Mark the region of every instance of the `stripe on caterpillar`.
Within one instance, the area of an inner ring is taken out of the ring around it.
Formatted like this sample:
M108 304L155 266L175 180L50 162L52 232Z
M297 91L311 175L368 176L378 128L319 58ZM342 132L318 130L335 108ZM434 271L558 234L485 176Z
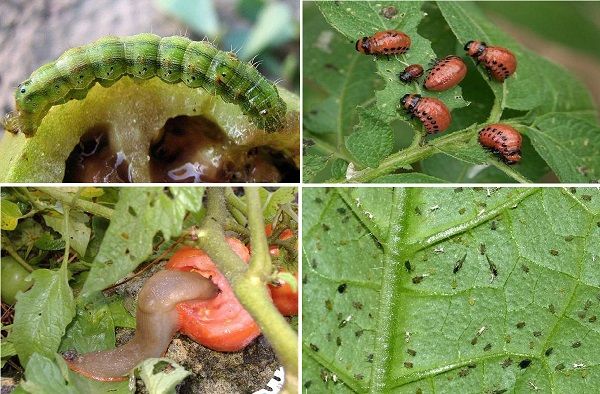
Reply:
M220 96L223 100L240 106L243 112L257 127L271 132L282 128L287 107L274 84L268 81L249 63L240 61L234 53L221 51L206 41L192 41L185 37L175 36L162 38L153 34L144 33L125 37L109 36L103 37L85 46L69 49L55 61L44 65L32 73L28 79L19 85L15 92L16 109L2 120L3 128L12 133L22 132L27 136L32 136L52 106L59 105L73 99L84 99L88 91L96 82L107 88L123 76L141 80L157 77L167 83L182 83L191 88L203 88L211 94Z

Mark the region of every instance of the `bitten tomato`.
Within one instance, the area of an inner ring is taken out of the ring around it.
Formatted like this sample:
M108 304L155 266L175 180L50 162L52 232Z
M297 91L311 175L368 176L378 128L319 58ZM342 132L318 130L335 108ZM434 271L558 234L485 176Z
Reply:
M297 284L298 274L294 272L294 276L296 279L296 284L295 289L286 281L282 278L279 278L278 284L269 284L269 289L275 305L282 315L287 316L294 316L298 315L298 295ZM280 270L279 273L285 273L288 271Z
M193 248L182 248L175 253L165 268L186 271L194 271L212 280L219 288L221 292L215 298L208 301L190 301L181 303L176 306L179 313L181 327L180 331L204 346L217 351L238 351L244 348L261 333L258 325L238 301L226 278L219 272L215 264L204 251ZM227 240L233 251L247 264L250 258L248 249L242 242L234 238L228 238Z

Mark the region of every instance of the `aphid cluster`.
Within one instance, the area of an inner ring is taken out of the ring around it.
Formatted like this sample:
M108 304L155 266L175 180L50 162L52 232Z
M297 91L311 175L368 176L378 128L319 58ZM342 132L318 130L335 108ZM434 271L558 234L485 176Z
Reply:
M515 55L508 49L495 46L488 46L484 41L470 40L464 46L467 55L475 59L477 65L482 64L491 79L502 82L516 71L517 63ZM401 100L401 105L411 116L419 119L429 134L444 132L449 126L452 120L450 110L441 100L431 97L423 97L419 94L405 94ZM506 124L493 124L481 129L479 133L479 143L499 156L506 164L513 164L519 162L521 155L520 151L522 138L518 131ZM462 58L455 55L449 55L433 62L431 68L427 70L423 84L423 88L430 91L439 92L447 90L456 86L466 77L467 67ZM355 42L356 51L366 54L378 56L385 55L389 60L389 55L403 54L410 49L411 39L407 34L396 30L380 31L369 37L363 37ZM420 64L410 64L398 76L401 82L407 84L416 81L426 73Z

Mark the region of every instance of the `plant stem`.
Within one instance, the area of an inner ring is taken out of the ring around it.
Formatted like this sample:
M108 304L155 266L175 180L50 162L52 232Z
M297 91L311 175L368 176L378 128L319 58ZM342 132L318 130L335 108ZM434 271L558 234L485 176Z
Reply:
M247 208L248 210L246 203L236 195L231 187L227 187L225 190L225 196L227 205L230 206L234 207L241 212L246 216L247 214Z
M33 272L34 268L25 261L18 253L14 248L12 244L8 238L3 237L2 240L3 245L2 248L8 252L11 256L29 272Z
M249 268L249 274L256 276L262 279L271 274L272 268L267 240L265 236L262 206L259 193L258 188L254 187L245 187L245 191L249 209L248 213L248 217L252 248L253 252Z
M286 390L293 393L297 392L298 382L298 344L296 333L274 306L270 298L265 282L271 273L270 260L264 229L260 199L257 188L246 188L246 193L248 200L248 211L253 252L250 269L246 269L246 265L242 261L231 249L226 242L222 226L227 219L227 210L225 200L225 192L223 188L208 188L207 195L207 215L197 233L198 237L197 245L205 251L217 265L228 280L235 294L244 307L257 322L286 370Z
M440 147L440 149L449 145L468 142L473 135L473 128L468 128L437 139L423 146L413 145L384 159L377 168L368 168L359 172L356 176L350 179L349 182L368 182L381 176L388 174L401 167L424 159L436 153Z
M64 204L80 209L84 211L110 220L113 213L113 209L104 206L93 202L77 198L73 200L73 194L71 193L61 191L55 187L37 187L38 190L60 201Z
M511 167L504 163L494 159L489 158L488 163L502 171L507 175L512 178L521 183L531 183L531 181L516 171Z

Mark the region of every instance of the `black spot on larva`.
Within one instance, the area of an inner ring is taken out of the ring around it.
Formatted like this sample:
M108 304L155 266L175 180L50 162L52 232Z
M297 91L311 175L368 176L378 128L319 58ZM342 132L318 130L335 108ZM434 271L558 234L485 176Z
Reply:
M545 352L545 356L547 356L547 357L551 355L553 352L553 348L552 347L548 348Z
M406 260L404 264L405 268L409 273L412 272L412 268L411 264L409 260Z
M580 341L576 341L572 343L571 346L573 348L577 348L581 347L581 343L582 344Z
M526 323L522 321L523 322L518 322L516 325L516 327L519 329L523 329L521 328L525 327Z
M346 291L347 285L348 284L344 283L340 285L337 288L338 293L342 294L343 293Z

